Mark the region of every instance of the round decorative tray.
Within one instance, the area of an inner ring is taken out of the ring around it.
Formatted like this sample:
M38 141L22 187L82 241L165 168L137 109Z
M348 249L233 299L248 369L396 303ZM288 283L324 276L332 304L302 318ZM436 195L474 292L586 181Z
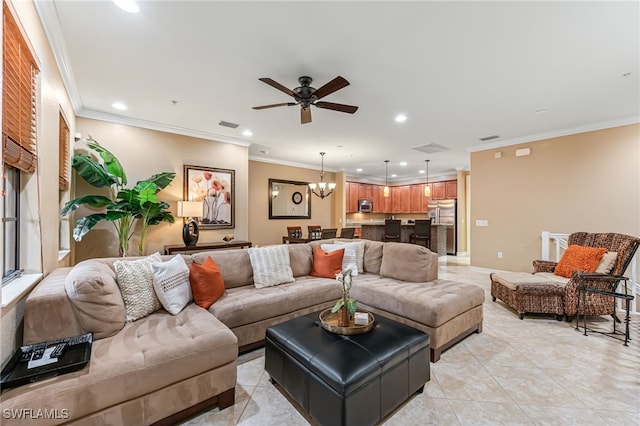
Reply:
M354 335L366 333L371 330L375 322L375 318L372 313L364 311L356 311L360 313L367 313L369 316L369 323L365 325L355 325L352 318L350 325L351 326L345 327L338 326L339 322L339 313L332 313L330 309L326 309L320 313L319 317L321 325L324 329L330 332L343 335Z

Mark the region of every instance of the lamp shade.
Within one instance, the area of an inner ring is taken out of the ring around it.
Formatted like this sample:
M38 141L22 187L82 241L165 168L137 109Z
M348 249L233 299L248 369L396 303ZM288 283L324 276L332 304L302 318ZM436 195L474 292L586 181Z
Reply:
M204 215L203 204L201 201L178 201L177 206L177 217L201 217Z

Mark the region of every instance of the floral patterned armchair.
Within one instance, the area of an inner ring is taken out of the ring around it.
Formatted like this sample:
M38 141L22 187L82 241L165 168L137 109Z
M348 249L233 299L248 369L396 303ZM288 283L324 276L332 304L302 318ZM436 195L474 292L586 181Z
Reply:
M616 279L624 274L640 244L640 238L616 233L597 233L575 232L568 237L568 245L577 245L591 247L605 247L610 252L617 252L616 260L610 274L595 274L589 271L588 276L580 271L574 271L572 276L566 285L564 299L565 313L569 322L578 311L582 314L582 298L578 298L578 287L587 287L605 290L610 290L619 284L620 278ZM595 316L602 315L611 315L616 319L615 299L611 296L589 293L586 297L586 314ZM557 262L538 260L533 261L534 272L554 272Z

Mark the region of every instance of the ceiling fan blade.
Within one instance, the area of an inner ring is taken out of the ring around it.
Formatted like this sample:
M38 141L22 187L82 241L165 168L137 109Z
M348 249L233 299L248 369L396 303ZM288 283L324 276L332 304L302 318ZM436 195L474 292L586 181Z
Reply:
M319 108L328 109L347 113L354 114L358 109L358 107L349 105L335 103L327 102L316 102L314 105Z
M349 85L350 84L347 80L340 76L339 76L317 89L314 94L315 94L318 100L332 93Z
M309 123L312 121L311 116L311 111L310 107L304 108L305 107L301 107L301 124L304 124Z
M260 106L252 107L254 109L258 110L276 107L285 106L289 106L298 105L294 102L287 102L289 103L284 103L272 104Z
M294 95L293 91L271 79L272 78L259 78L259 80L283 92L293 97Z

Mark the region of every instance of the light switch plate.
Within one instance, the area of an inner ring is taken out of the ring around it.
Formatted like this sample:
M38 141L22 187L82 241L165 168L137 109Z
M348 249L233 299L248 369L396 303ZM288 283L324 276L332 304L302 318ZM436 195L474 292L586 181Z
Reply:
M476 220L476 226L479 227L488 227L488 220Z

